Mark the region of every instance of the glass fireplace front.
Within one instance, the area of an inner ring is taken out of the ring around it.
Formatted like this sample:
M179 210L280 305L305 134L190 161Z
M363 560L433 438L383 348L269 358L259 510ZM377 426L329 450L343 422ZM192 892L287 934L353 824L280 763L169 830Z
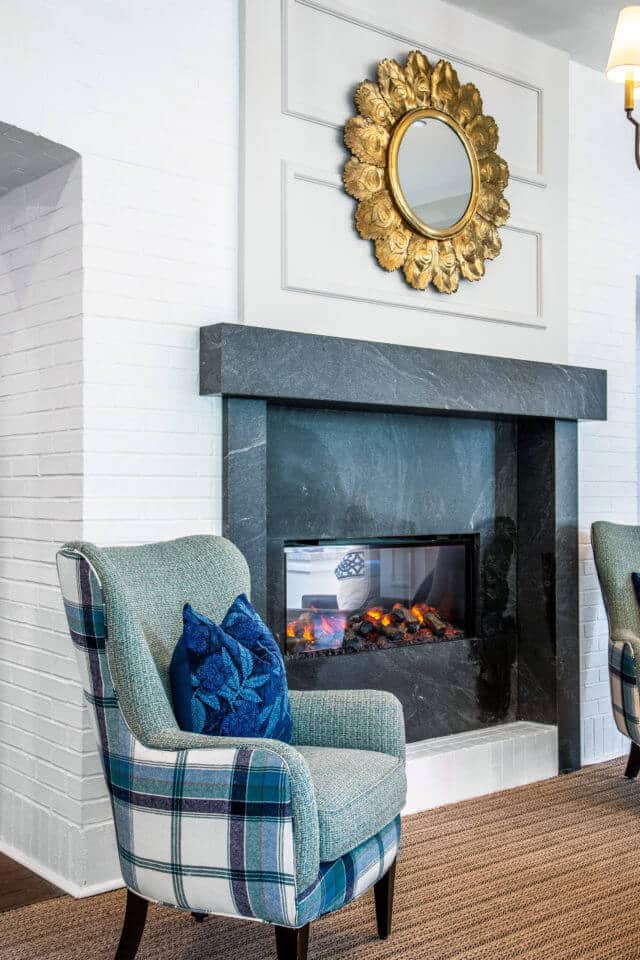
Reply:
M352 653L426 643L441 643L472 635L474 622L477 534L354 542L298 542L285 545L286 653L293 655Z

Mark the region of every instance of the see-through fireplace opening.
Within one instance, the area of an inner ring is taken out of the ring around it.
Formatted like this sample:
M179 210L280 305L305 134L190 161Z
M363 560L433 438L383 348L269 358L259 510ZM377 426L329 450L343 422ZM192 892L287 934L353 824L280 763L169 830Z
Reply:
M285 655L303 657L365 652L426 644L449 642L475 636L477 632L477 583L479 534L450 534L376 539L288 541L284 545Z

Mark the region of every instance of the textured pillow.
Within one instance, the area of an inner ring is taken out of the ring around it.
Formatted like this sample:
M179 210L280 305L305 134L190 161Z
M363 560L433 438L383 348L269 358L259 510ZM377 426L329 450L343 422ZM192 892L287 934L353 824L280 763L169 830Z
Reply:
M175 649L170 666L170 678L176 719L181 730L213 735L272 738L291 742L292 723L284 664L277 642L243 593L234 602L220 625L197 612L187 602L183 611L183 633Z

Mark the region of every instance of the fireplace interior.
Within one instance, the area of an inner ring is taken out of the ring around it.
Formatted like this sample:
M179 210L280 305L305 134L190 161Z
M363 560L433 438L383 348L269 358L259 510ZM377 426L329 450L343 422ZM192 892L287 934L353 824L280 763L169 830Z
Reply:
M474 633L475 594L478 536L472 534L377 540L362 542L328 542L324 541L289 543L284 546L286 614L285 653L295 656L324 655L359 652L457 640Z

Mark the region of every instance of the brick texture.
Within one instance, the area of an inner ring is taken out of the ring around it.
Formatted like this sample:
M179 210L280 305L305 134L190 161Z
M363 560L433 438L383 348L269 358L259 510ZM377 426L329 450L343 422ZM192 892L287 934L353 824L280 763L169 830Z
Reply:
M599 518L624 523L637 523L638 481L636 403L636 275L640 258L640 239L638 235L638 175L633 156L633 133L622 112L622 89L588 67L570 64L569 189L569 361L574 363L605 368L608 372L608 418L606 422L581 425L579 443L580 473L580 574L583 753L584 762L595 762L628 751L628 741L617 732L612 718L607 671L607 624L596 576L590 544L590 524Z

